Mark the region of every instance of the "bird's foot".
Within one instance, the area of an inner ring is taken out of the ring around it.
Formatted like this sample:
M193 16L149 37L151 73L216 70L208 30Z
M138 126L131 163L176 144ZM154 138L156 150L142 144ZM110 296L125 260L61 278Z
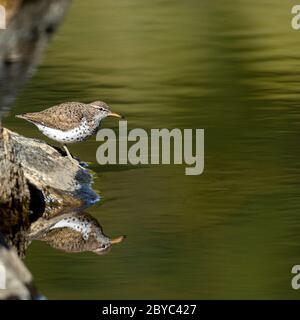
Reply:
M89 162L85 162L81 161L80 164L83 168L88 168L91 163Z
M73 158L66 145L63 145L64 148L66 152L67 156L71 161L72 162L79 167L84 170L86 169L82 166L80 164L77 160Z
M84 170L85 170L85 167L80 164L76 159L72 158L72 162L80 168Z
M72 157L69 157L68 155L69 160L73 163L80 168L85 170L85 169L77 160Z

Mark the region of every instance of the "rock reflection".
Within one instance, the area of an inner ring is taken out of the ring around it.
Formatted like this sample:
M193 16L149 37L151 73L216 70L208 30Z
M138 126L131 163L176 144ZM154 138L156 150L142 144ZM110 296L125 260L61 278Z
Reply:
M0 0L0 4L6 6L7 16L7 29L0 31L0 119L5 115L16 98L18 91L22 88L26 81L32 74L41 57L41 55L51 36L54 33L61 22L72 0L42 0L38 1L22 0L14 1L7 3Z
M98 254L103 254L111 250L112 245L122 242L126 236L120 236L116 238L112 239L105 235L101 226L95 218L86 212L77 213L77 212L69 213L54 217L50 219L41 218L39 219L31 225L29 236L29 241L36 240L44 241L54 248L67 252L82 252L89 251Z

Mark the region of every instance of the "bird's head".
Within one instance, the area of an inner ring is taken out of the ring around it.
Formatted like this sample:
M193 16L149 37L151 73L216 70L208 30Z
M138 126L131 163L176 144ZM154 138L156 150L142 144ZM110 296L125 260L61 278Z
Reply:
M108 116L120 118L124 118L122 116L116 113L111 111L105 102L99 101L94 101L89 104L97 110L97 112L98 116L102 119L108 117Z
M99 255L105 254L106 253L110 250L112 245L115 244L121 243L125 238L127 236L119 236L119 237L112 239L111 239L107 237L102 237L100 242L99 240L99 245L95 250L94 248L93 252Z

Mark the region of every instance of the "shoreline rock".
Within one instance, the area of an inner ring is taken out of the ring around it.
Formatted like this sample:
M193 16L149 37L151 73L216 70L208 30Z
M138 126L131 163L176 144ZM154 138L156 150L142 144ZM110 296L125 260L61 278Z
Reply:
M17 254L14 248L11 247L6 244L3 237L0 232L0 266L2 267L0 272L0 276L5 278L5 289L0 289L0 300L15 300L42 299L38 292L33 282L33 278L31 274L24 264L20 259Z
M81 210L86 208L98 201L99 197L95 191L91 188L92 180L92 176L88 171L83 169L75 164L62 152L43 141L25 137L3 127L0 137L0 165L2 166L8 161L17 166L24 176L30 196L30 200L29 207L32 214L41 213L43 217L54 216L61 213L66 207L73 210ZM8 179L6 170L0 173L0 179ZM3 192L4 184L0 185L0 194Z
M41 227L46 222L56 217L60 220L60 216L71 210L78 212L98 201L99 197L92 188L92 174L73 163L64 153L42 141L25 137L0 126L0 267L5 266L7 290L0 290L0 299L35 299L38 295L32 281L32 277L20 258L24 258L27 247L32 240L29 236L32 231L31 226Z

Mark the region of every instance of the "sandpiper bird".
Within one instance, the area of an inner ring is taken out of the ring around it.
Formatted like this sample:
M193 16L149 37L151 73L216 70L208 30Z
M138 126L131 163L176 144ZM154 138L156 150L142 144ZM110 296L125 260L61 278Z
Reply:
M20 115L16 115L16 117L26 120L36 125L39 130L45 135L51 139L56 141L62 143L68 157L77 164L77 162L71 155L66 145L72 143L79 142L87 139L95 133L100 125L101 120L109 116L121 118L123 117L118 114L110 111L106 103L99 101L95 101L88 104L77 102L67 102L49 108L39 112L27 113Z
M111 239L104 234L102 228L97 220L89 214L83 212L79 214L77 213L64 214L63 217L56 217L39 224L45 224L39 232L35 235L31 236L31 240L38 240L43 241L55 248L67 252L79 252L90 251L99 254L103 254L109 251L112 245L122 242L126 236L120 236L114 239Z

